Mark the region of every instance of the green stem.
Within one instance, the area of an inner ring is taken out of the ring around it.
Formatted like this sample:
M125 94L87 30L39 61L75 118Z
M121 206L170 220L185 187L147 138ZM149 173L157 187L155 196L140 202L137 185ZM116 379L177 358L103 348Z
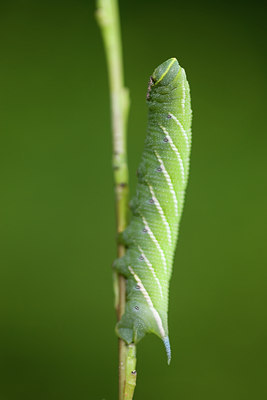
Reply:
M135 391L137 372L135 368L136 368L136 347L134 344L130 344L127 348L126 363L126 377L124 391L124 400L133 399L134 389Z
M117 0L97 0L97 11L96 15L102 33L106 54L108 70L110 90L113 144L113 166L115 186L116 216L117 231L118 235L127 227L128 204L128 174L126 136L126 129L129 107L129 95L128 91L124 86L122 51L120 30L119 13ZM127 345L123 340L119 339L119 400L132 400L136 379L135 364L136 366L135 344ZM115 307L119 321L125 309L126 293L125 278L114 271ZM118 243L117 248L118 257L122 257L125 252L125 247Z

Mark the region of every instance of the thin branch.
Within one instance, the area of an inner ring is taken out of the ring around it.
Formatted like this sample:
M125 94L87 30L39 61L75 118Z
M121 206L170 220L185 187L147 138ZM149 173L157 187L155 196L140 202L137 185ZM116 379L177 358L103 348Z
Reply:
M129 107L129 92L124 86L122 54L120 27L118 5L117 0L97 0L97 18L102 34L105 47L109 78L111 106L113 145L113 166L115 186L116 216L117 231L118 235L127 227L128 204L128 174L126 140L126 129ZM135 369L136 361L136 351L134 343L128 346L123 340L119 339L119 400L132 400L136 379L136 373ZM119 321L125 310L126 285L124 277L114 272L114 280L115 306L117 314L117 318ZM124 256L125 251L125 247L121 244L117 244L117 251L118 257Z

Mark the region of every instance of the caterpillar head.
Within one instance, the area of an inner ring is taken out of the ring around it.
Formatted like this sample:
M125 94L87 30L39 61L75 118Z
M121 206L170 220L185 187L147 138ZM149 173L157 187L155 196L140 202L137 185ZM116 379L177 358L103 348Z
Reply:
M171 95L172 89L177 86L177 80L183 70L179 65L176 58L171 58L166 61L158 66L154 71L149 81L147 95L147 99L148 103L153 103L153 99L154 100L159 103L166 100L161 95Z
M170 58L155 69L153 73L152 78L153 81L155 86L159 84L163 85L167 85L172 82L177 75L179 71L180 67L176 58Z

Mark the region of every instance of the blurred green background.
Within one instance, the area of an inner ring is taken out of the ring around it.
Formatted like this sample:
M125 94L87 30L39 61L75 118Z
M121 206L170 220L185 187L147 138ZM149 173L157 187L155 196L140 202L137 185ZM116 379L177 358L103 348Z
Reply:
M0 153L0 264L0 400L31 400L78 399L109 400L117 398L117 342L114 334L115 314L113 308L111 267L115 254L115 227L108 83L102 39L94 18L95 2L86 0L46 1L22 0L5 1L0 2L0 78L1 84ZM154 335L147 336L138 347L138 382L135 399L226 400L262 400L267 398L266 225L266 143L266 50L265 9L261 2L184 1L121 1L121 12L126 82L131 94L128 149L132 193L136 182L135 174L141 155L146 129L147 112L145 99L148 79L153 69L167 58L175 56L186 70L191 87L193 114L193 146L190 178L171 285L169 324L173 356L171 367L167 366L163 345Z

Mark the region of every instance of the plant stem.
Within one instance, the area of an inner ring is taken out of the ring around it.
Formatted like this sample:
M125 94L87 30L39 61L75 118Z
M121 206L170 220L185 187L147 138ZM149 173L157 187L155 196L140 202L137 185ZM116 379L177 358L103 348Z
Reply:
M136 347L133 343L128 346L127 345L126 366L126 377L124 391L124 399L132 399L133 397L134 391L136 384L137 371L136 370Z
M124 86L122 54L119 13L117 0L97 0L97 19L102 33L106 54L108 70L110 90L113 144L113 166L115 186L116 218L117 232L118 236L127 227L128 203L128 169L127 162L126 129L129 107L129 92ZM123 340L119 339L119 400L132 400L136 379L136 373L135 369L136 361L136 350L134 344L127 345ZM126 293L125 278L114 271L114 280L115 306L119 321L125 309ZM118 257L124 256L125 248L123 244L118 243L117 248Z

